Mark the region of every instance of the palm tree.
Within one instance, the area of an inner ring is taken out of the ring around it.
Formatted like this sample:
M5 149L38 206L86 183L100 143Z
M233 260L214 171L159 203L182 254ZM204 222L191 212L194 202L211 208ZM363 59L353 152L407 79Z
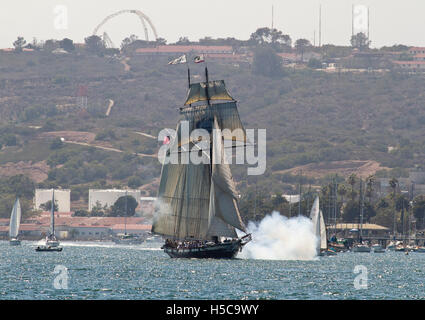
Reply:
M356 173L355 175L354 173L350 175L347 180L348 184L352 185L351 186L351 199L354 203L354 199L356 194L354 188L354 186L356 182Z
M394 211L393 228L393 234L395 238L396 230L396 194L396 190L398 185L398 181L397 179L393 177L389 182L390 187L393 189L393 203Z
M339 217L341 217L341 209L343 208L344 204L344 197L347 193L347 189L345 185L343 184L339 184L338 187L337 193L341 198L341 204L339 208Z
M342 196L341 197L341 201L343 205L344 202L344 197L347 193L347 190L345 185L344 184L340 184L338 187L338 192L337 190L338 195Z
M370 205L373 194L373 189L376 179L374 175L369 175L366 179L366 196L368 197L369 203Z

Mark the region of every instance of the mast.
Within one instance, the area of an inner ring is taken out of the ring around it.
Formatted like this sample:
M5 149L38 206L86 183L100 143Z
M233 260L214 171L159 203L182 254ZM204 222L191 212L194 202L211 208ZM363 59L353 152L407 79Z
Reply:
M52 189L52 193L51 214L51 235L55 235L55 229L54 222L55 216L54 218L55 208L55 202L54 193L54 189Z
M302 215L301 214L301 184L302 170L299 172L301 173L299 177L299 195L298 210L298 216Z
M337 229L337 195L338 185L335 177L334 190L334 231L336 237Z
M187 67L188 81L188 88L190 88L190 72L189 65L186 61Z
M321 31L322 27L321 22L321 3L319 6L319 42L318 46L321 47Z
M203 128L211 132L211 121L218 137L212 137L210 144L210 150L202 152L203 163L198 164L190 163L164 163L161 173L161 178L158 193L158 204L152 225L152 232L175 239L211 240L218 236L237 238L235 228L245 232L246 229L241 219L237 203L238 197L229 164L221 161L225 156L223 139L227 140L232 139L228 133L222 131L241 129L244 135L242 138L235 138L239 141L246 141L246 135L237 110L236 102L227 91L223 80L216 80L209 82L208 69L205 67L205 74L206 82L191 83L184 106L180 110L181 119L177 127L177 137L184 137L183 133L187 130L183 125L183 120L189 124L189 132L197 128ZM169 154L187 152L187 148L195 143L190 140L175 139L170 147ZM212 100L221 100L221 102L212 104ZM198 102L206 102L202 104L194 104Z
M363 187L363 183L361 177L360 179L360 213L360 230L359 235L361 240L362 239L363 221Z
M126 229L127 213L127 202L128 200L127 195L127 191L126 189L125 196L125 214L124 212L125 220L125 227L124 231L125 231L124 233L126 236L127 232L126 234Z

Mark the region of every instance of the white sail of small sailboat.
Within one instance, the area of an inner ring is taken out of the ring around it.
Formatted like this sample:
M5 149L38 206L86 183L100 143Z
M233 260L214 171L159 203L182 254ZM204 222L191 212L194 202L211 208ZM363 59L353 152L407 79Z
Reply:
M19 229L21 217L21 208L19 200L19 198L16 198L11 214L10 221L9 230L10 244L13 245L20 245L21 243L19 239L18 240Z
M52 190L52 195L50 221L50 227L49 234L46 238L45 241L45 245L39 246L36 249L36 251L62 251L62 247L59 246L59 242L56 237L55 232L55 219L54 215L55 211L55 205L54 190Z
M322 211L320 209L319 201L319 197L316 197L313 204L310 214L311 219L313 224L313 230L315 234L319 240L317 243L317 254L320 255L330 254L334 254L334 252L328 250L327 242L326 229Z

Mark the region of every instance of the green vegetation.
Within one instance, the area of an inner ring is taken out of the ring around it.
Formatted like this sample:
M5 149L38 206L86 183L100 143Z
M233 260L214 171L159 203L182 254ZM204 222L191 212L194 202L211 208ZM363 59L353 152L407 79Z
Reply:
M18 175L10 177L4 178L0 178L0 218L9 218L15 201L16 197L19 197L21 206L22 214L23 219L29 217L35 213L32 209L33 205L33 200L35 188L35 183L27 177L23 175Z

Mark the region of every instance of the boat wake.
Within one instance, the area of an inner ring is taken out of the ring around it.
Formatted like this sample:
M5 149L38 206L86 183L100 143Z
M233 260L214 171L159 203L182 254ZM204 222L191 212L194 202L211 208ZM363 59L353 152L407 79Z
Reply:
M317 259L316 249L318 240L313 231L313 226L311 220L303 216L288 218L281 215L278 211L273 211L272 214L265 217L259 223L249 222L248 227L248 232L252 234L252 241L245 246L241 253L238 254L238 258L247 259L278 260L313 260Z
M136 245L119 245L115 244L112 242L105 242L101 243L97 242L78 242L68 241L64 241L60 243L64 247L89 247L110 248L115 248L130 249L143 250L152 251L161 250L159 246L158 247L154 247L150 246L149 247L138 244Z

